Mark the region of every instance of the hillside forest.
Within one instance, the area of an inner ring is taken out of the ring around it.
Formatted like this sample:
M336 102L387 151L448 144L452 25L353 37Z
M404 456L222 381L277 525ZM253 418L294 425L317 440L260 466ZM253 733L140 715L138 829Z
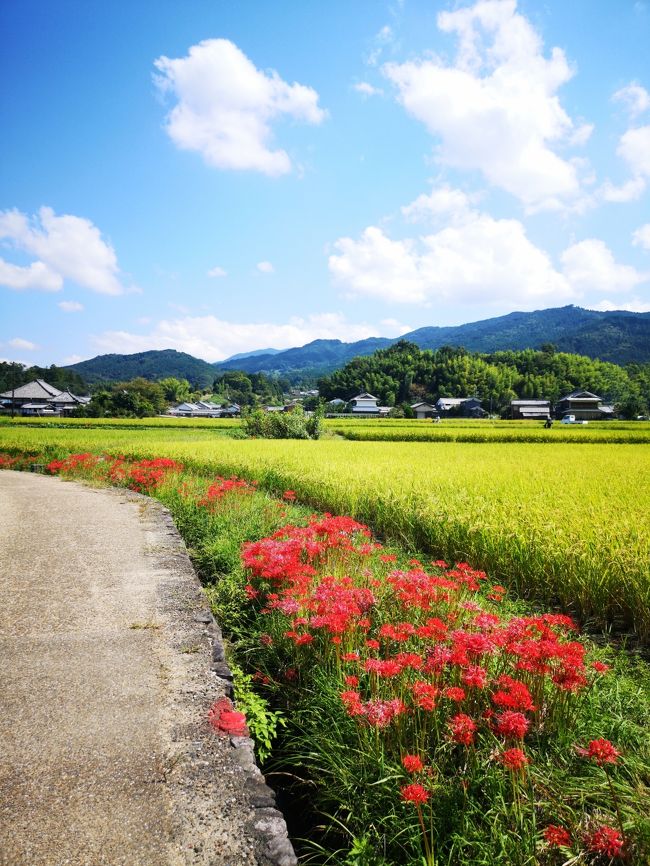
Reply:
M583 356L556 351L553 345L547 344L540 350L500 351L492 353L471 353L462 348L445 347L435 350L422 350L414 344L403 340L370 356L358 357L336 372L319 380L318 385L321 398L328 401L337 398L347 401L365 390L377 397L382 405L403 408L408 415L411 404L421 401L433 402L440 397L457 397L478 396L483 402L484 407L494 413L506 414L511 400L524 398L556 400L576 389L585 389L616 405L621 416L633 418L648 411L650 403L650 364L629 364L624 367Z

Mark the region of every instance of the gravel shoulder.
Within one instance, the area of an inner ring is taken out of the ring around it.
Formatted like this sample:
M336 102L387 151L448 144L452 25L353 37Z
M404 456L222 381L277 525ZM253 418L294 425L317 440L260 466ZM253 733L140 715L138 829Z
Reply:
M0 471L0 744L0 863L4 866L127 866L293 866L296 862L282 817L254 761L251 740L216 735L207 723L207 710L216 699L232 693L221 638L184 547L168 512L157 501L121 490L97 489L40 475Z

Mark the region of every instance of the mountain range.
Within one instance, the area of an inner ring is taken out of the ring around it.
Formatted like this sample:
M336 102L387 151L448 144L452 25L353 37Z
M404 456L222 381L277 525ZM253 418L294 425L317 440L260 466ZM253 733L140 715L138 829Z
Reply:
M236 369L249 373L262 372L268 375L280 375L295 382L329 374L356 356L371 354L378 349L386 348L401 339L411 341L423 349L436 349L444 345L461 346L472 352L488 352L534 348L551 343L560 351L575 353L619 364L650 362L650 313L635 313L623 311L602 312L568 306L529 312L515 312L502 316L458 326L420 328L393 339L376 337L350 343L334 339L313 341L303 346L282 351L267 349L235 355L223 362L212 364L176 350L155 350L128 355L113 354L101 356L63 368L75 371L89 384L105 381L123 381L139 376L152 380L173 376L187 379L197 387L209 386L220 371Z

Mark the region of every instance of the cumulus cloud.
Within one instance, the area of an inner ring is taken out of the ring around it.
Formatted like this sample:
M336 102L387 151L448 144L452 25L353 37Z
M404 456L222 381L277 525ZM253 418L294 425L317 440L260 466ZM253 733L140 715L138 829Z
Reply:
M55 291L61 288L66 280L95 292L110 295L120 295L126 290L121 281L117 258L113 247L103 239L99 230L89 219L71 215L57 216L50 207L41 207L38 213L31 218L17 210L0 211L0 238L5 244L35 257L36 261L27 266L19 266L0 259L0 283L12 289L40 289L46 291Z
M57 305L63 312L70 313L79 312L83 310L84 308L83 304L75 301L60 301Z
M650 178L650 125L632 128L621 136L617 152L628 164L633 174L638 177Z
M358 239L344 237L336 241L328 264L333 277L350 295L375 297L390 302L432 305L450 302L491 304L522 308L581 300L590 292L625 292L648 280L650 275L616 261L611 251L602 240L590 238L571 245L560 255L561 267L557 269L548 254L529 240L522 222L512 219L497 219L472 207L470 198L464 191L441 185L401 209L408 221L424 221L433 225L428 234L392 240L381 227L368 226ZM643 227L639 231L639 244L645 236Z
M650 108L650 93L642 86L637 82L632 82L614 93L612 99L623 103L625 107L631 116L635 117L643 113Z
M221 278L227 276L227 272L222 267L216 266L207 272L207 276L213 278Z
M634 231L632 238L633 245L642 247L643 249L650 250L650 223L646 223Z
M21 338L14 338L8 341L8 345L16 349L22 350L31 351L35 350L39 348L36 344L28 340Z
M148 334L136 334L125 331L108 331L93 338L94 344L103 351L121 353L130 353L154 349L170 348L185 352L212 362L219 361L236 353L258 349L262 346L272 345L279 350L303 345L315 339L340 339L346 341L355 341L377 336L396 336L408 330L408 326L403 326L396 322L385 322L379 326L366 323L349 323L341 313L325 313L304 317L293 317L286 323L242 323L225 321L211 315L159 321Z
M445 225L437 231L414 238L391 240L380 227L367 227L359 240L341 238L334 244L336 253L329 257L329 268L335 279L354 295L378 297L386 301L409 303L479 302L500 304L516 302L520 305L571 300L574 296L573 288L564 276L555 270L548 255L528 240L523 223L512 219L494 219L491 215L472 209L467 194L446 186L421 196L401 211L410 220L428 219Z
M269 274L274 272L274 267L272 263L268 261L260 261L256 266L257 270L261 273Z
M288 84L273 69L268 73L258 70L249 58L231 41L224 39L209 39L191 47L186 57L173 59L163 56L158 58L154 64L159 73L153 77L162 93L171 94L177 101L166 119L166 130L173 142L181 149L200 152L207 164L221 169L258 171L274 177L291 171L291 159L284 149L273 150L270 145L273 121L285 116L311 124L320 124L327 114L318 106L318 94L314 89L298 83Z
M580 241L566 249L561 256L564 273L571 284L578 290L592 290L610 292L627 291L650 279L650 274L640 272L632 266L617 263L611 251L602 240L593 238Z
M553 48L548 57L544 56L542 40L527 19L516 11L516 0L481 0L473 6L439 14L437 19L440 30L458 37L458 51L454 64L447 64L436 58L383 65L383 73L396 87L399 101L409 113L422 122L438 140L437 157L445 165L464 170L479 170L490 183L515 195L530 211L546 208L559 208L580 195L580 181L576 164L558 155L553 147L574 142L584 143L590 132L590 125L573 122L561 105L557 92L574 74L561 48Z

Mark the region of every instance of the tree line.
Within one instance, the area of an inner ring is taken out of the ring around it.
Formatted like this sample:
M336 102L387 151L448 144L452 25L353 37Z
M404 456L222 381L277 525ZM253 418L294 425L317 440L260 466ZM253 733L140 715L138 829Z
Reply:
M361 392L368 391L378 398L381 404L410 410L411 404L422 401L433 402L441 397L464 397L475 396L481 399L485 408L506 415L512 399L545 399L555 402L575 389L585 389L616 405L623 417L635 417L648 412L650 401L650 364L629 364L624 367L584 356L556 351L554 345L548 344L537 350L501 351L490 353L472 353L462 348L445 346L435 350L422 350L415 344L402 340L369 356L358 357L336 372L319 380L320 397L328 401L337 398L348 401Z

